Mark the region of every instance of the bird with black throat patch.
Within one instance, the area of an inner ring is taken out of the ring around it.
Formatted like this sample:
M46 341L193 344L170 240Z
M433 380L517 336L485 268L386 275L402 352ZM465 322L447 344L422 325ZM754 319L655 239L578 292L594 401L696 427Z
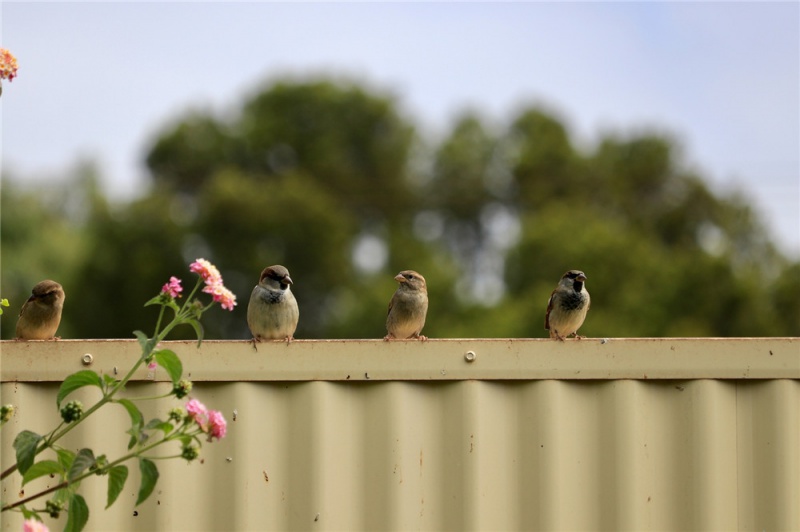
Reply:
M563 275L556 288L552 293L547 305L545 320L545 329L549 331L550 338L562 341L573 334L576 339L581 339L577 332L582 325L590 307L590 295L585 286L586 276L581 270L569 270Z
M404 270L397 274L394 279L400 284L389 302L386 324L387 334L383 340L404 339L415 339L426 340L426 336L420 335L425 323L428 307L428 296L426 282L423 276L412 270Z
M298 304L291 290L293 283L288 270L283 265L274 265L266 268L262 271L258 283L252 291L247 310L247 323L253 338L253 345L263 340L284 340L288 343L292 341L299 321L299 309Z
M51 280L45 280L38 283L33 287L31 296L22 306L16 326L16 338L22 340L41 340L54 339L61 320L63 305L65 298L65 292L60 284Z

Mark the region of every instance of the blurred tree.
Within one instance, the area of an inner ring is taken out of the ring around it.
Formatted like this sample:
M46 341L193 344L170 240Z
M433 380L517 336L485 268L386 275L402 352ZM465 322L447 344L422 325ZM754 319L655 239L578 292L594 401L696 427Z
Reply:
M4 175L0 197L0 258L2 265L0 272L0 295L11 302L0 320L0 335L5 339L14 337L17 317L22 306L31 294L31 290L37 282L50 278L62 284L67 296L65 302L67 308L74 306L79 299L75 281L81 268L91 253L91 245L83 231L85 220L83 208L90 196L97 192L97 175L93 166L81 162L75 169L69 170L68 180L61 185L41 186L24 186L12 175ZM81 332L74 322L65 319L59 330L59 334L68 337Z
M296 335L300 338L324 334L325 316L334 289L353 285L355 276L351 266L350 246L357 233L353 213L342 209L336 198L312 178L299 171L288 172L265 181L261 176L232 169L216 173L203 189L198 202L198 217L195 229L210 250L209 255L221 270L234 275L225 277L230 289L239 295L241 308L224 318L238 321L237 337L247 337L245 312L250 293L264 267L274 264L283 264L288 267L295 284L292 288L301 305L301 321Z
M456 295L462 304L471 301L491 307L503 294L502 267L494 267L502 262L508 242L507 235L502 235L496 230L500 216L514 217L507 201L511 198L510 181L499 139L489 131L476 114L468 113L458 117L451 133L438 147L434 154L432 174L424 189L423 209L418 214L421 236L448 250L456 261L456 271L460 276Z
M393 97L369 94L354 84L325 81L297 82L277 82L244 103L237 119L226 125L208 116L193 114L164 134L154 144L146 160L156 181L170 182L184 192L196 192L220 168L235 167L266 182L287 172L302 173L313 176L316 186L325 189L341 203L343 210L355 213L360 220L392 218L407 210L413 197L407 183L407 167L414 129L397 114Z
M536 209L555 201L576 204L587 200L598 191L595 183L591 183L582 166L584 161L575 151L571 143L566 127L556 118L543 110L534 108L523 110L511 125L505 140L508 144L509 162L515 186L518 191L518 203L522 209Z
M63 318L79 324L81 338L131 338L133 330L142 330L151 335L157 316L153 307L143 307L145 302L156 295L173 274L192 287L196 277L188 273L188 267L181 254L183 230L170 215L174 197L165 190L154 190L151 194L128 205L115 208L100 198L91 205L85 234L91 249L78 273L75 286L79 299ZM191 331L187 329L185 337L192 338ZM179 338L181 331L175 331Z
M492 126L475 112L460 114L438 144L417 139L413 125L399 113L394 97L349 82L322 80L276 82L244 101L240 110L228 117L193 111L169 125L153 141L146 159L153 178L151 188L133 202L112 206L97 188L96 172L84 165L64 187L26 190L4 179L2 194L2 270L0 293L19 308L35 282L50 277L64 284L67 297L61 333L64 337L131 337L131 330L153 327L154 313L143 306L173 274L191 286L196 278L186 270L190 261L201 256L214 262L239 300L234 313L220 312L205 322L207 338L248 338L245 307L262 268L279 262L290 269L301 311L297 338L382 338L388 302L397 285L393 278L400 269L415 269L427 278L431 303L425 333L432 337L546 337L543 323L547 298L565 270L584 269L594 303L581 333L590 336L747 336L800 334L800 263L789 261L776 250L746 198L736 193L718 194L681 161L676 140L661 134L603 135L594 148L578 152L563 121L542 108L521 109L505 126ZM2 318L4 338L13 337L13 308Z
M217 170L228 164L231 159L231 141L226 126L216 119L198 111L193 111L170 130L157 138L146 157L146 163L157 182L170 185L174 190L190 195L200 188Z

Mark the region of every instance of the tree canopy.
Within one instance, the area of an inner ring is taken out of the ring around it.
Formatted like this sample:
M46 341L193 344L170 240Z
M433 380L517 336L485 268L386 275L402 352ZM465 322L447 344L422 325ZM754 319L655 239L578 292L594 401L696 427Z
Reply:
M678 142L663 133L603 134L590 149L577 149L565 122L545 108L528 107L504 123L469 111L456 118L442 139L426 138L392 95L344 81L285 79L261 88L227 116L194 110L164 126L148 147L146 161L151 181L141 198L113 205L99 189L97 172L89 165L77 165L65 186L35 191L4 175L0 229L2 252L1 294L13 303L0 320L3 338L12 338L16 313L35 283L48 277L61 282L67 294L60 336L67 338L124 338L153 322L152 309L143 306L173 274L194 283L186 265L199 256L215 262L239 303L233 313L221 312L205 321L207 338L249 338L245 316L249 295L265 265L282 264L289 268L302 315L296 338L382 338L387 306L396 284L392 277L402 269L415 269L427 278L431 304L424 333L431 337L542 337L546 300L564 271L575 268L586 271L593 304L581 333L588 336L800 336L800 263L779 254L754 210L740 193L717 193L681 159Z

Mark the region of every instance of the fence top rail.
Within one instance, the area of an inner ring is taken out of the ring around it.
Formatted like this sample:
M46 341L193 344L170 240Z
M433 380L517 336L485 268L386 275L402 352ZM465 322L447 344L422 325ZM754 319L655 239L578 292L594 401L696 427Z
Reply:
M580 340L555 341L547 339L430 339L426 341L338 340L296 340L289 343L278 341L263 342L256 345L244 340L206 340L198 349L196 341L166 341L161 345L176 352L182 358L185 373L195 382L257 381L353 381L520 380L555 379L572 380L595 379L800 379L800 338L585 338ZM58 382L77 370L92 369L101 374L123 375L141 354L137 340L0 341L0 375L2 382ZM147 381L169 381L168 375L159 368L151 370L143 366L132 380Z

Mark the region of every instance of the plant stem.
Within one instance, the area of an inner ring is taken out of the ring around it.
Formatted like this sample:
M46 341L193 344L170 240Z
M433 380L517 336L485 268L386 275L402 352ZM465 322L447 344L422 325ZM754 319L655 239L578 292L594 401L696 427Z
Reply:
M55 486L46 489L17 502L3 506L1 510L2 512L13 509L26 503L59 490L67 487L71 484L81 481L89 476L96 475L96 471L88 471L71 480L63 481ZM114 467L131 459L160 445L178 438L174 435L164 437L164 438L152 444L137 450L122 457L106 465L104 469L107 471Z
M176 320L172 320L165 328L159 336L156 329L157 341L153 342L149 352L143 352L142 355L135 363L125 376L112 387L110 391L91 407L77 420L67 425L60 431L51 433L51 436L44 441L36 451L35 455L39 454L72 430L93 413L112 400L114 396L125 386L145 360L152 352L154 348L175 325ZM0 475L0 481L18 469L18 465L16 462Z

